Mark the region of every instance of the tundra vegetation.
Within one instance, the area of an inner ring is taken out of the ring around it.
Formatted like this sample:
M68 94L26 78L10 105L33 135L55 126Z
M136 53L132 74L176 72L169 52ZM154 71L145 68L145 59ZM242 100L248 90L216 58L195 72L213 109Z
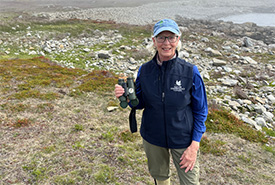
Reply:
M146 184L153 184L153 180L148 173L145 155L142 148L142 139L138 133L131 134L128 127L128 120L129 108L125 109L119 108L110 112L106 110L108 106L119 106L119 102L114 96L113 90L117 80L119 71L110 71L103 68L87 68L84 63L88 56L83 54L78 55L79 60L72 60L74 68L59 64L56 60L63 60L67 62L70 51L58 54L47 53L43 56L39 55L31 55L17 52L25 46L19 45L7 45L0 52L0 145L1 149L0 158L0 184L134 184L138 182ZM224 108L210 102L209 107L209 115L206 122L207 130L201 142L201 184L274 184L274 158L275 154L274 145L274 131L268 128L258 131L245 123L239 120ZM0 29L2 41L8 42L9 37L4 36L10 34L14 38L26 34L27 27L31 27L32 32L49 39L69 35L74 38L83 37L89 37L94 29L104 32L115 30L121 34L123 38L118 42L111 45L100 43L92 45L89 49L93 52L108 48L115 53L118 46L142 44L144 38L150 37L151 26L133 26L108 22L71 20L69 21L45 22L38 20L18 20L15 15L10 15L9 20L1 23ZM141 59L145 53L133 49L125 51L125 56ZM172 166L172 184L179 184L175 170ZM220 45L224 38L216 36L210 44ZM258 54L262 62L269 60L268 56ZM137 118L140 124L142 111L137 111ZM187 32L184 39L196 39L193 37L189 37ZM207 80L206 85L211 84L211 80ZM145 61L151 56L145 55ZM80 45L74 51L79 51ZM195 33L199 35L204 33Z

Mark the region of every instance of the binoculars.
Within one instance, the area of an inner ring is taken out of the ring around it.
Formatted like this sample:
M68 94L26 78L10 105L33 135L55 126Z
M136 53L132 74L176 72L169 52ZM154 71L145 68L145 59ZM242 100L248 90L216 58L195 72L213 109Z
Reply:
M123 95L119 97L120 105L122 108L126 108L128 105L128 100L129 100L132 106L135 107L139 104L139 101L137 97L136 98L135 85L133 75L134 74L130 74L127 78L126 83L125 80L123 78L119 78L117 83L123 87L125 92L124 93Z

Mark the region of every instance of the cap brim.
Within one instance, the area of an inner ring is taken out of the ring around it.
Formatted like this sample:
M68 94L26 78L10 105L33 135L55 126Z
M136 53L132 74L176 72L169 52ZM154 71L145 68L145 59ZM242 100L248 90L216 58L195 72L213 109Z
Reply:
M177 35L179 35L179 31L177 31L177 30L170 27L163 27L159 29L154 33L153 37L154 36L155 37L156 36L160 33L164 31L169 31Z

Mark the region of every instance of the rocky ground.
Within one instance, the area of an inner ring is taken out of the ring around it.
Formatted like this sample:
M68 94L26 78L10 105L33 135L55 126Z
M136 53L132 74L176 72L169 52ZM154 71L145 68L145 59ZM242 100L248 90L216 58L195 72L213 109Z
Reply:
M206 81L208 94L217 103L227 107L242 120L254 126L258 129L262 126L274 127L274 111L275 95L274 97L275 83L274 79L275 73L275 43L274 39L275 32L275 28L265 28L259 27L252 23L239 25L235 25L231 23L191 20L178 17L177 19L182 31L182 48L179 53L181 57L198 66L202 75ZM145 59L152 55L150 48L152 44L150 37L144 38L141 44L119 45L112 47L124 39L118 30L111 30L106 32L102 32L98 30L91 30L90 36L80 35L76 38L69 35L61 35L57 38L49 39L49 34L42 31L33 31L29 25L24 31L15 31L22 28L18 25L11 28L16 34L3 32L0 41L1 46L0 51L5 55L20 55L22 54L32 56L39 55L48 56L54 59L58 55L68 56L65 61L62 57L55 61L65 66L74 68L76 62L82 63L86 68L101 68L109 70L132 72L136 73L140 65L146 61ZM107 47L100 49L90 49L95 45L105 43ZM126 52L136 50L133 57L128 58ZM19 48L15 51L8 47L16 44Z
M275 53L274 28L268 27L259 27L251 23L237 25L220 21L211 21L188 19L178 16L176 19L182 30L182 47L179 53L181 57L192 63L197 65L204 79L210 104L225 108L237 117L256 129L261 130L266 127L274 131L275 125L274 111L275 99ZM9 31L1 31L0 36L0 52L2 58L45 56L58 64L71 68L81 67L87 70L98 69L104 69L128 73L135 73L140 65L148 60L153 53L150 49L151 43L150 34L139 34L143 39L139 40L131 39L131 42L121 42L126 40L126 36L117 29L113 29L102 31L98 29L92 29L77 36L59 31L53 32L40 30L35 26L26 24L22 25L20 21L30 19L48 21L59 19L79 18L79 12L66 13L40 14L30 15L22 14L12 20L20 23L11 26ZM216 156L209 154L202 156L201 163L201 174L202 184L269 184L274 181L274 155L268 152L264 152L258 144L252 143L231 135L212 134L206 133L207 137L225 142L227 151L225 156ZM106 103L101 103L103 99L93 98L89 101L74 102L77 100L68 100L69 108L62 111L68 112L84 122L87 118L83 115L79 118L75 111L71 113L69 106L79 111L82 105L86 106L91 119L98 123L102 123L98 117L108 115L102 120L110 119L118 124L120 120L114 116L114 110L120 110L115 106L109 107L109 113L104 112L102 107L107 108ZM90 108L89 102L97 102L101 107L100 112L93 113L94 108ZM16 182L17 176L11 174L5 177L5 182ZM63 114L54 116L63 123L69 122L70 118L62 117ZM10 139L16 134L5 130L0 133ZM93 149L77 151L75 155L86 155ZM270 140L268 146L274 147L274 138L268 136ZM86 130L83 143L87 142L89 134ZM58 102L57 107L61 109L65 102ZM95 131L100 131L99 126L93 123ZM120 182L124 184L128 181L125 176ZM115 150L115 144L111 142L111 148ZM15 157L5 153L6 157L11 158ZM66 134L66 138L59 138L67 140L70 136ZM12 181L7 181L6 177L11 177ZM47 130L41 137L49 134ZM151 180L140 180L145 183ZM61 133L61 130L57 130L56 134ZM6 144L5 151L10 147ZM40 162L38 154L36 161ZM137 151L141 150L138 144ZM21 137L25 135L20 131ZM0 114L5 117L5 112ZM3 16L2 20L8 19ZM64 129L63 125L59 129ZM177 184L177 180L172 182ZM128 127L124 125L123 129ZM19 170L21 174L25 173Z

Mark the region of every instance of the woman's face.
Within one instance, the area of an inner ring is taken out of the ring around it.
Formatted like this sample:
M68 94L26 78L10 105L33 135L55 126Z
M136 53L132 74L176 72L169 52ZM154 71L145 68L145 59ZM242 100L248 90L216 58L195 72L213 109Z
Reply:
M164 31L155 37L153 37L153 41L155 46L156 47L158 52L159 58L162 61L166 61L171 59L175 55L175 51L177 46L179 42L180 37L176 37L178 36L173 33L168 31ZM169 37L170 41L168 39ZM163 41L164 39L164 43Z

